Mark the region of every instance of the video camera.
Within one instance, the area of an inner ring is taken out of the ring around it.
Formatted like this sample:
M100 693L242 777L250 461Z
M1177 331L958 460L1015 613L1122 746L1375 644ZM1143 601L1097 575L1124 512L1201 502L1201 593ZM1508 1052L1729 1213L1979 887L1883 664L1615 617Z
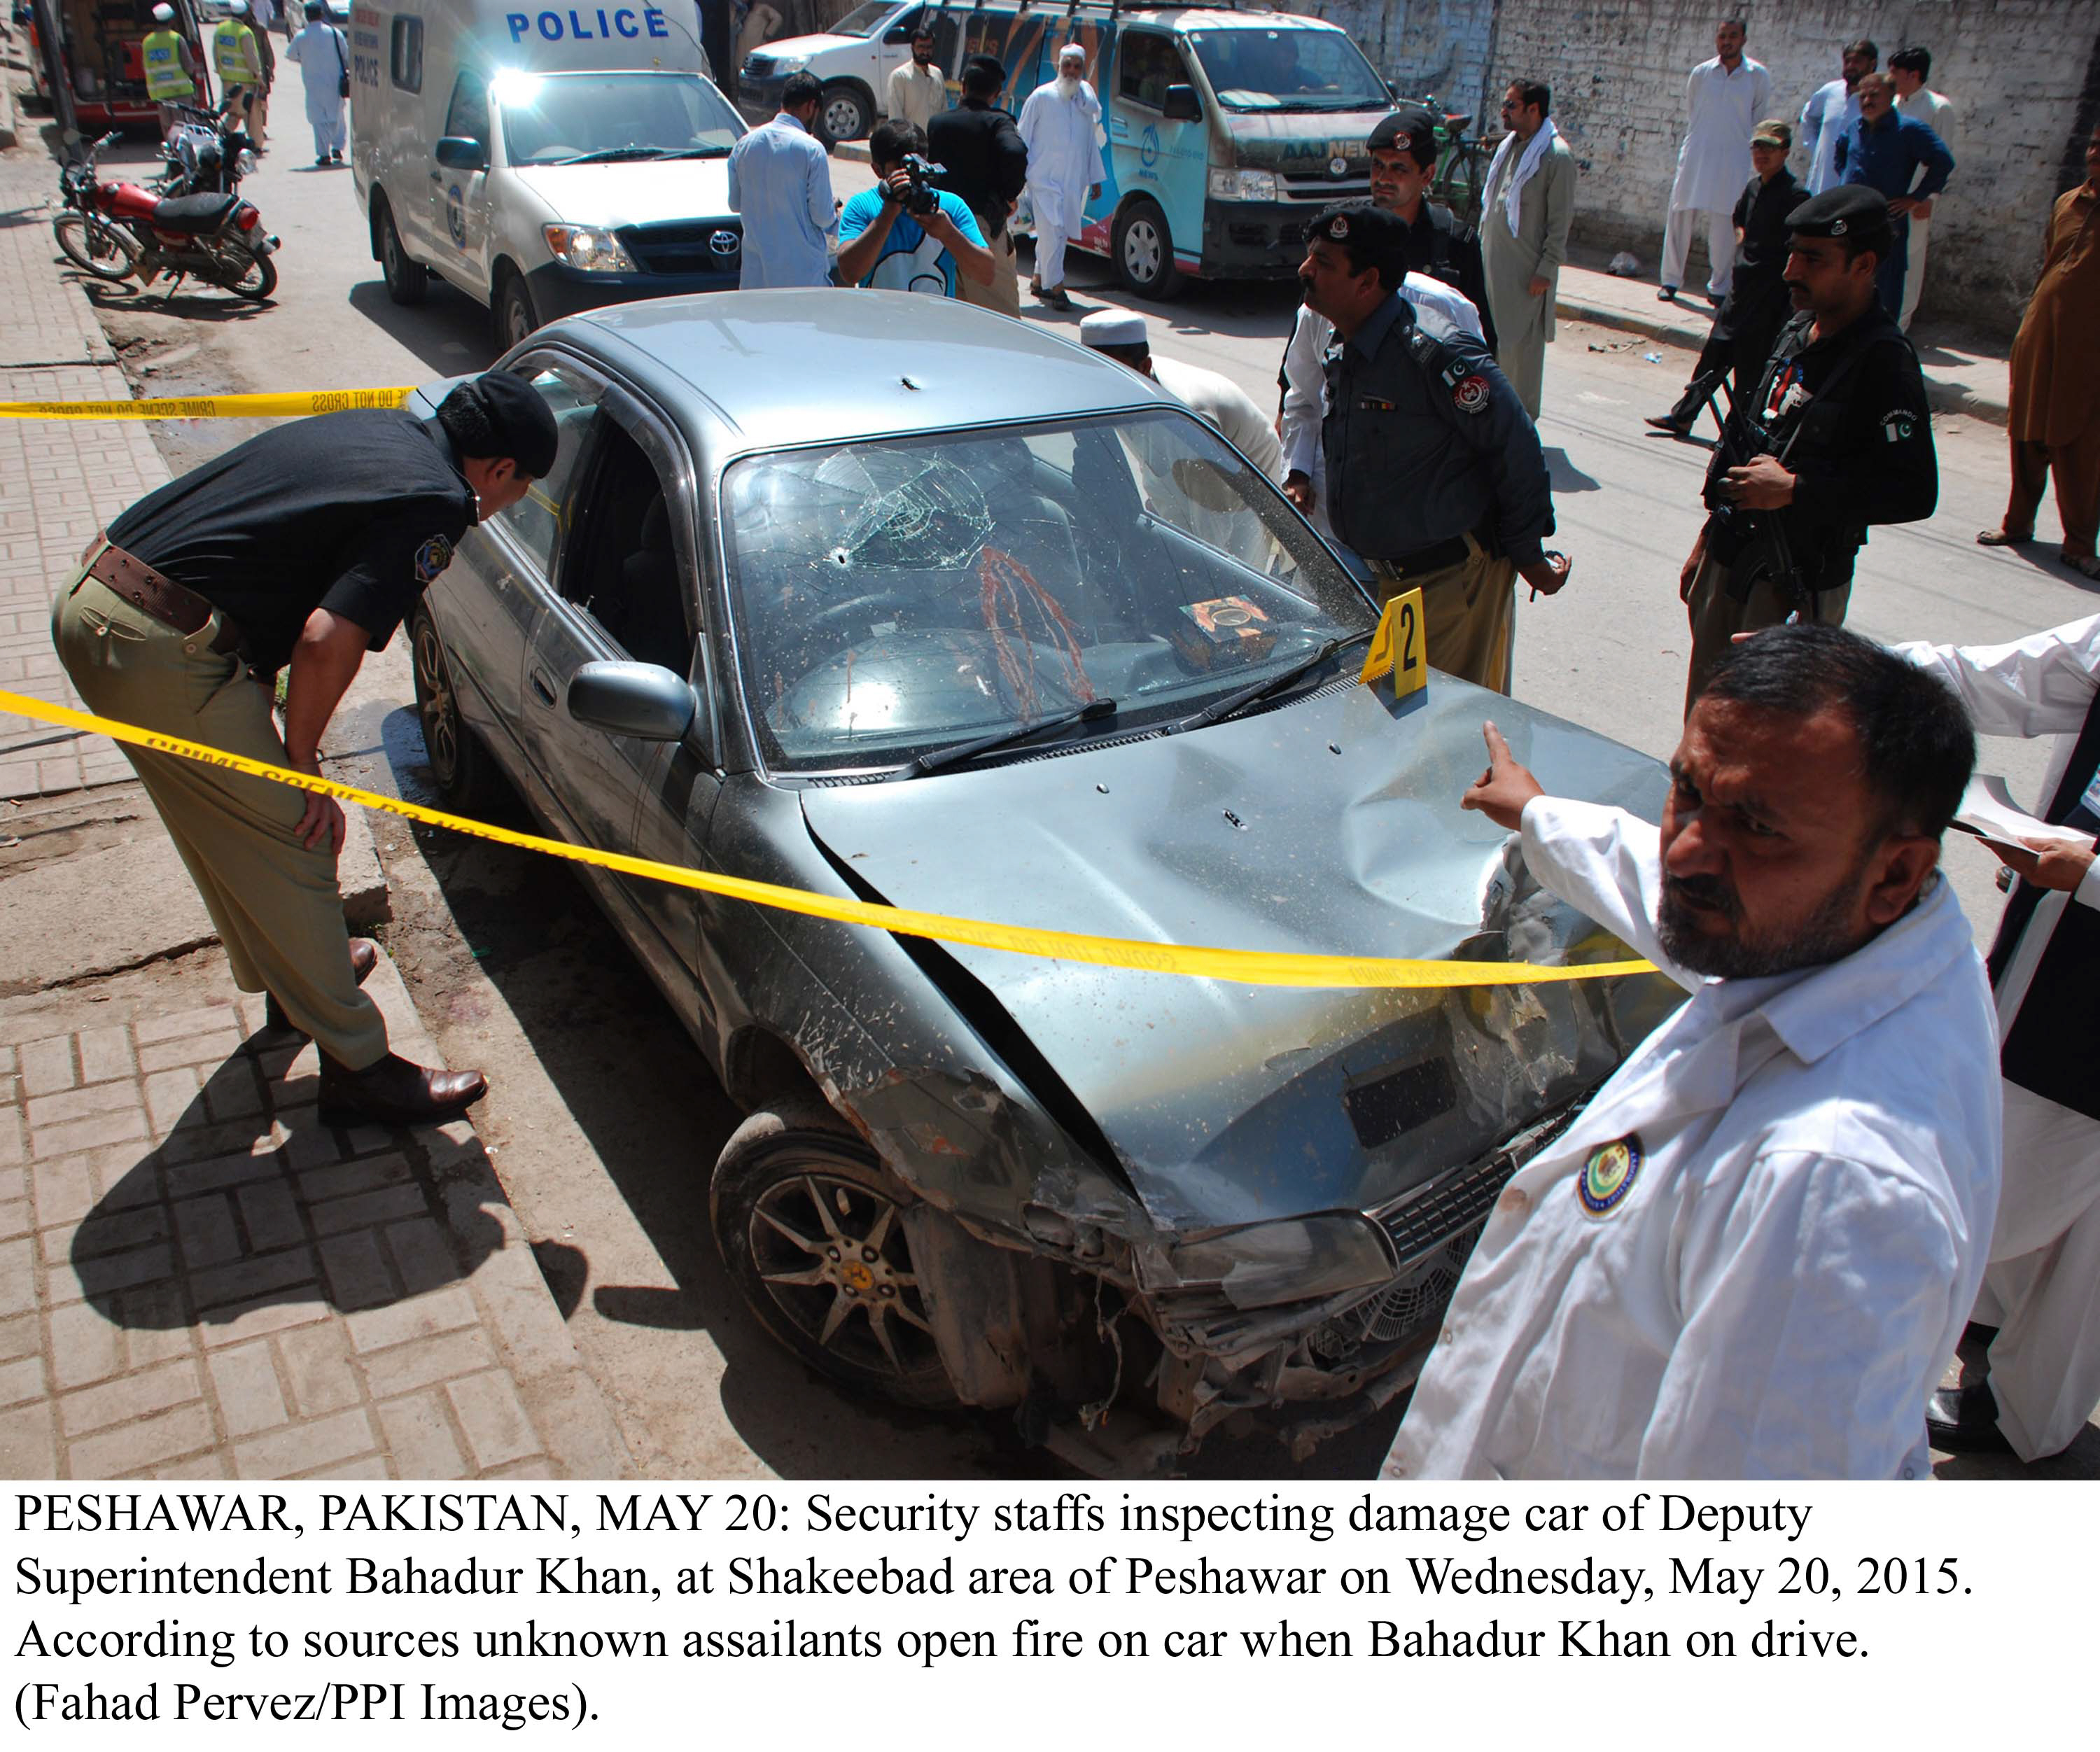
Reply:
M932 163L917 153L907 153L901 163L910 180L901 201L906 212L915 218L922 218L934 211L939 204L930 179L946 175L946 166Z

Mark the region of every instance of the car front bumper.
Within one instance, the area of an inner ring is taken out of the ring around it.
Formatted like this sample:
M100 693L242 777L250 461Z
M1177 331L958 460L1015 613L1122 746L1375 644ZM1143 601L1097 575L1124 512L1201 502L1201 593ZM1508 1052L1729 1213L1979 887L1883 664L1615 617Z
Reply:
M1295 276L1304 256L1307 227L1322 206L1317 202L1293 201L1274 202L1243 201L1207 201L1205 207L1201 274L1204 278L1255 280L1287 279Z
M741 266L721 272L692 274L585 272L558 263L549 263L526 274L535 316L543 324L601 307L686 293L737 289Z

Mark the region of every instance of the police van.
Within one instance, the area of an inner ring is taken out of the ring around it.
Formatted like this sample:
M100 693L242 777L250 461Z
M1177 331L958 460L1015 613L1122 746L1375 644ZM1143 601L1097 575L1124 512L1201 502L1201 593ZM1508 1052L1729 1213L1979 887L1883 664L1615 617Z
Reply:
M1102 108L1108 178L1071 247L1109 257L1126 287L1144 297L1171 297L1184 275L1209 278L1286 278L1297 270L1307 219L1329 201L1369 198L1368 132L1392 104L1392 91L1345 31L1320 19L1251 7L1156 6L1114 0L1069 0L1049 8L1014 0L980 7L962 0L870 0L820 35L769 42L745 58L738 90L747 117L770 116L788 76L806 70L823 83L822 125L837 139L865 135L885 103L889 73L908 56L914 33L933 31L936 60L955 93L962 62L978 52L995 56L1008 72L1005 104L1017 115L1029 92L1056 77L1055 55L1065 42L1081 42Z
M491 307L498 345L512 346L542 323L602 304L737 286L743 224L728 207L727 157L744 124L709 77L691 7L680 0L622 0L549 10L518 0L353 0L350 24L353 182L390 296L399 304L421 302L435 274Z

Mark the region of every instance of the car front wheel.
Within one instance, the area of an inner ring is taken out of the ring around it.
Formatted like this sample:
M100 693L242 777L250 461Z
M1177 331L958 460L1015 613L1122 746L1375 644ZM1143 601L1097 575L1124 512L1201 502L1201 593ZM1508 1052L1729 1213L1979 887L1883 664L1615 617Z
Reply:
M1180 289L1182 277L1176 267L1171 236L1165 214L1155 203L1140 199L1130 204L1118 217L1113 229L1112 249L1118 275L1127 289L1141 297L1160 301L1174 297Z
M949 1407L959 1403L938 1352L902 1219L915 1195L889 1174L858 1136L829 1128L818 1116L763 1111L752 1114L726 1143L717 1163L711 1190L713 1227L728 1272L764 1326L806 1363L841 1384L918 1407Z
M410 626L413 686L431 775L442 801L450 808L477 818L487 815L503 799L505 787L489 754L461 714L451 662L427 604L417 604Z
M825 88L821 95L819 124L834 140L855 140L870 133L874 118L870 105L856 86L842 82Z

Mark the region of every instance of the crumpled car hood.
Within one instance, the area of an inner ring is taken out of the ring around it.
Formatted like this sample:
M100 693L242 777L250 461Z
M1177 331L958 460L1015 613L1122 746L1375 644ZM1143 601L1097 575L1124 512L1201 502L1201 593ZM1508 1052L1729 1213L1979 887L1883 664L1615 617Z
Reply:
M898 906L1107 936L1295 952L1496 960L1608 959L1596 929L1524 876L1514 839L1458 802L1485 762L1480 725L1490 714L1549 788L1658 815L1665 784L1658 764L1616 743L1441 676L1402 708L1361 685L1333 686L1285 708L1199 731L905 782L811 789L802 795L810 830L840 865ZM1679 994L1653 980L1443 991L1295 990L1133 973L943 945L1006 1008L1096 1122L1156 1222L1183 1231L1385 1202L1444 1167L1473 1158L1542 1111L1598 1081Z

